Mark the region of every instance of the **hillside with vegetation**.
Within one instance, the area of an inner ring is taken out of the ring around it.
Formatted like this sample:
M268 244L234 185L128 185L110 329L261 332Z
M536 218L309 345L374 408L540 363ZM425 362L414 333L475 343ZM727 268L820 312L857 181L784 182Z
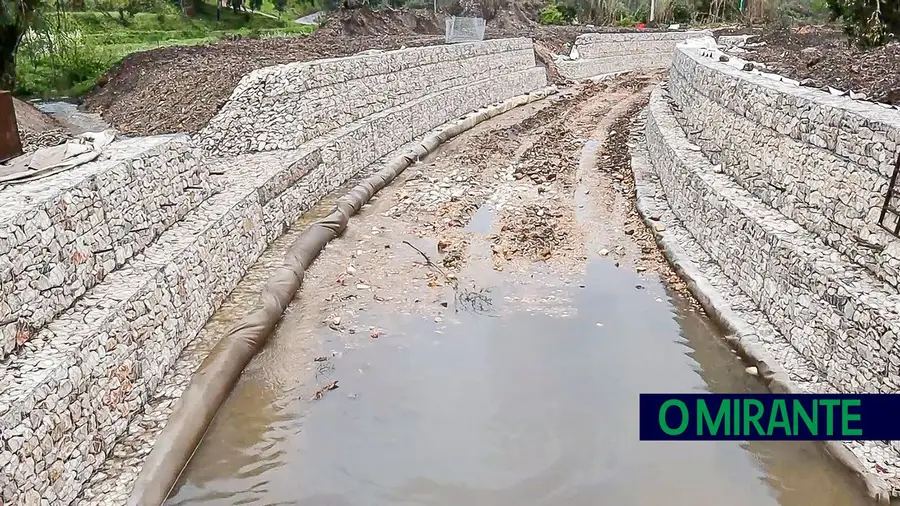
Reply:
M210 43L226 38L239 36L260 38L286 36L310 33L316 27L294 23L294 19L315 9L313 4L287 6L282 0L273 5L270 1L251 0L250 6L237 1L224 5L217 5L199 0L184 4L163 0L68 0L53 2L37 0L17 0L13 15L9 0L0 0L5 5L2 44L2 75L0 86L25 96L78 96L94 87L98 79L114 65L130 54L170 46L187 46ZM9 19L17 17L25 19L13 22Z
M283 0L221 0L219 5L199 0L0 0L0 76L0 88L9 89L24 98L76 97L84 110L101 114L104 120L123 133L137 135L198 131L218 112L242 76L255 69L276 64L349 55L371 49L390 49L443 42L445 15L477 15L487 20L485 37L532 37L539 57L546 63L556 54L565 54L580 33L601 31L663 29L675 22L683 28L717 28L722 33L755 33L761 41L751 50L754 57L795 78L845 90L850 89L888 103L900 103L900 48L894 39L897 0L654 0L652 20L650 0ZM318 25L298 24L294 20L313 11L325 14Z

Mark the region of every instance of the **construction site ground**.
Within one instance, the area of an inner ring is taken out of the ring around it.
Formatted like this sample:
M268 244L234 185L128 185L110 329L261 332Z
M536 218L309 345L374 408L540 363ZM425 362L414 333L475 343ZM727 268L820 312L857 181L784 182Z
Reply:
M715 33L725 35L748 34L757 35L753 47L748 49L748 53L739 55L743 58L766 64L777 73L802 82L804 86L826 89L830 87L842 91L850 91L863 95L866 99L900 106L900 43L895 41L876 48L862 49L851 44L839 26L813 26L805 25L791 28L746 28L720 30Z
M620 504L702 504L710 497L726 497L731 505L860 506L870 504L848 475L814 443L729 442L713 445L638 442L637 393L656 391L763 392L765 387L742 365L663 259L648 228L635 212L628 140L651 87L665 76L661 73L619 77L611 82L562 88L558 95L496 117L455 138L406 171L372 200L309 269L300 292L265 349L253 360L213 424L173 494L169 503L253 504L593 504L601 496ZM160 388L176 394L226 325L242 313L285 247L304 226L301 222L265 254L176 366L173 382ZM174 400L167 396L153 401L146 418L135 420L120 455L133 460L124 471L137 467Z

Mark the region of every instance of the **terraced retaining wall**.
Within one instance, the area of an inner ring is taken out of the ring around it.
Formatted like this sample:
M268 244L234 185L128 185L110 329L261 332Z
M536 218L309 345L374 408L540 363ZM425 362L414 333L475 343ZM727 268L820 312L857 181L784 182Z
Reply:
M900 241L877 225L900 139L900 113L738 70L690 47L677 48L666 92L656 91L651 98L645 134L647 149L671 210L699 244L738 287L760 308L775 328L803 358L810 361L832 391L896 393L900 387L900 293L897 289ZM872 462L896 471L898 442L890 442L877 456L854 452L870 473L874 474Z
M705 240L723 261L739 262L733 272L744 290L764 309L796 347L816 363L834 386L845 391L874 391L893 392L900 388L900 348L892 344L900 332L900 295L897 288L900 263L900 240L877 225L900 137L900 113L743 72L700 55L697 50L679 49L671 70L669 88L680 125L722 173L798 229L789 233L796 246L779 253L777 241L767 240L753 246L739 245L726 252L722 240ZM711 223L734 223L725 216L717 216L726 220ZM803 234L808 246L795 239ZM749 233L738 234L747 240Z
M900 115L896 111L747 73L700 56L696 51L682 50L677 52L671 74L670 91L681 109L679 116L687 130L703 129L696 139L729 174L768 204L814 233L825 242L895 287L900 287L900 242L877 224L900 144Z
M296 148L305 142L332 133L343 127L354 133L361 125L354 122L376 116L385 124L376 126L378 139L367 139L366 149L376 143L396 147L395 137L401 142L475 108L508 96L513 89L523 92L545 85L546 77L542 69L535 67L534 49L530 38L496 40L474 44L445 45L386 52L379 54L282 65L256 70L242 79L226 105L199 135L201 147L216 153L242 153Z
M210 194L209 180L199 162L199 153L182 137L160 137L152 139L132 140L117 143L106 152L107 159L83 165L58 176L0 189L0 289L0 358L31 339L43 326L72 304L76 299L152 241Z
M350 179L374 161L441 124L480 107L540 88L546 84L545 70L535 66L531 40L513 39L449 46L426 47L262 69L245 77L219 115L191 143L179 136L119 141L107 149L110 160L93 163L58 176L12 188L7 225L0 225L3 331L11 324L17 333L2 340L5 357L0 365L0 504L77 504L82 486L109 456L133 414L142 409L173 362L270 242L322 197ZM21 303L17 284L27 288L28 305ZM19 329L36 329L24 339Z
M677 43L692 38L707 36L712 36L711 31L698 31L647 32L627 33L592 33L579 35L576 39L571 52L574 59L559 58L556 64L561 75L566 78L575 80L589 78L605 74L627 71L659 69L667 68L672 62L674 48Z

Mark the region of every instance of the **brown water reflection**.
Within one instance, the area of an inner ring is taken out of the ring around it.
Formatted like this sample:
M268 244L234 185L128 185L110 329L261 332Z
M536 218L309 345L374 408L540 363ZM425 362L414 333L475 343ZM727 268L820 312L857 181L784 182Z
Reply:
M310 334L301 328L302 312L291 312L268 349L256 359L218 417L168 505L463 505L596 505L862 506L870 504L850 477L813 443L638 442L638 394L642 392L763 392L706 320L687 310L658 283L644 280L601 259L590 263L583 281L564 287L573 302L568 319L527 312L496 318L461 313L458 323L439 335L432 320L375 309L366 312L370 325L391 326L391 337L338 353L331 370L318 371L307 358L343 348L342 337L324 328ZM298 397L314 383L317 373L339 380L341 387L315 403ZM495 303L503 305L504 288L495 291Z

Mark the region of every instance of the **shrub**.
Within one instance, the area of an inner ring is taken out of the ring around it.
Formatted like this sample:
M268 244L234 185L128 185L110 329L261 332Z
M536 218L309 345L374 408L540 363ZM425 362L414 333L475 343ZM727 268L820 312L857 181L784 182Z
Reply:
M545 25L561 25L566 24L563 14L556 3L550 3L541 10L539 14L539 23Z
M672 11L672 15L674 23L687 23L692 21L693 17L693 12L689 6L683 3L678 2L674 4Z
M826 0L827 6L831 12L833 20L841 17L845 33L857 44L864 47L869 47L883 44L889 36L900 32L900 0Z
M648 23L650 15L650 11L648 6L641 6L629 17L632 17L636 23ZM656 21L664 21L664 20L658 11L656 14Z
M32 29L27 32L18 49L16 71L18 93L29 95L68 95L82 93L94 85L98 77L107 70L116 56L99 44L92 42L84 37L78 27L67 14L55 16L42 16L35 20Z
M616 26L623 27L633 27L636 25L636 21L630 16L625 16L617 21Z

